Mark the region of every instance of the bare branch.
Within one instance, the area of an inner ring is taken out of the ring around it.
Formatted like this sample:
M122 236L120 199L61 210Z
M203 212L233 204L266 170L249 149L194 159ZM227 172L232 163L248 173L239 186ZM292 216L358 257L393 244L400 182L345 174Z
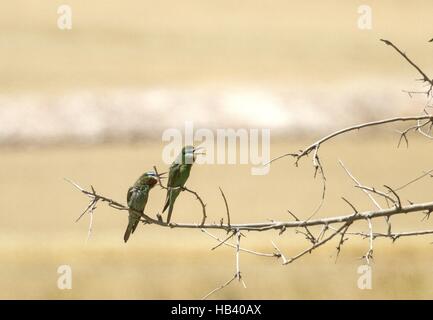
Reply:
M101 201L107 203L111 207L117 210L124 211L132 210L143 218L146 222L161 225L168 226L168 225L152 218L144 213L131 209L124 205L114 200L96 193L95 189L93 187L91 192L84 189L74 182L70 180L65 178L65 180L73 185L84 194L90 198L92 203L96 206L97 202ZM89 209L92 207L91 205Z
M91 202L93 203L91 207L88 212L89 212L90 217L88 231L86 242L86 244L89 240L92 234L93 223L93 219L94 215L93 216L94 211L96 208L96 202Z
M386 188L395 196L396 200L393 201L395 205L397 208L401 208L402 205L401 200L398 194L390 187L386 185L383 186Z
M422 77L422 81L429 83L430 87L430 89L426 92L428 96L431 93L433 85L433 80L422 71L421 68L416 65L411 59L389 40L381 39L379 40L385 43L385 44L390 46L402 56L411 66L415 68Z
M405 206L389 208L371 211L360 212L357 216L347 215L335 216L326 218L301 221L270 221L254 223L230 224L232 225L212 223L201 225L190 223L173 223L167 224L151 217L143 213L137 211L148 224L154 224L163 227L173 228L210 229L252 231L281 230L283 227L288 228L295 228L322 225L328 225L342 223L352 220L364 220L390 216L401 214L413 213L433 210L433 202L425 202L423 203L418 203ZM131 209L107 197L81 189L84 194L96 197L99 201L106 202L112 207L117 210L127 211Z
M402 237L416 236L433 234L433 230L392 232L390 220L391 216L413 213L425 213L423 220L429 217L433 210L433 202L415 203L409 202L409 205L403 206L398 192L427 176L433 177L433 169L428 171L397 188L384 185L385 191L379 190L373 187L363 185L345 166L339 159L339 163L358 189L365 193L373 204L376 209L368 211L357 211L356 206L343 197L342 198L348 205L353 212L341 215L328 214L326 218L312 219L315 214L322 208L327 190L327 180L318 150L327 142L347 133L369 127L376 127L398 122L409 123L407 128L401 131L397 131L400 135L398 142L399 147L403 141L409 146L408 133L414 133L433 140L433 115L428 112L428 108L433 108L432 101L433 80L416 64L409 57L390 41L381 39L385 44L390 46L410 64L422 76L421 80L429 89L425 92L414 92L406 91L409 95L422 93L427 94L427 102L424 107L423 114L418 116L396 117L363 123L347 127L333 132L321 138L295 153L287 153L272 159L264 165L269 165L277 160L288 157L292 157L296 167L302 158L312 156L312 165L314 169L314 178L319 177L322 183L322 193L319 205L307 219L301 221L294 213L287 211L296 221L284 221L267 220L263 222L232 224L228 202L226 196L220 186L219 189L224 202L227 219L226 224L223 217L219 223L206 223L207 216L205 203L198 193L184 186L176 188L168 187L163 184L157 170L156 166L153 167L157 176L159 187L168 190L179 189L195 196L202 208L202 217L201 224L193 223L165 223L158 213L156 219L149 215L132 209L110 198L101 195L90 185L90 192L74 182L65 179L83 194L90 199L88 204L76 221L80 220L88 212L90 219L87 239L91 237L94 214L98 203L104 203L113 208L127 213L133 211L140 215L140 221L163 228L179 228L198 229L218 242L211 250L224 246L235 248L235 274L227 281L203 297L205 299L229 285L236 279L246 288L241 272L240 259L240 251L263 257L282 258L282 265L287 265L312 252L330 241L335 237L340 238L337 247L336 261L346 240L353 236L358 236L369 240L368 250L363 257L369 266L373 258L373 245L376 238L388 238L394 241ZM293 257L287 258L272 240L271 243L275 250L273 253L264 253L242 248L240 244L243 231L253 231L262 232L275 230L281 235L287 229L292 229L296 233L302 233L310 243L307 248ZM373 232L373 220L384 217L388 227L386 232ZM351 232L350 228L356 221L366 221L368 226L368 232ZM208 230L224 230L228 235L222 239L212 234ZM379 197L387 203L388 208L382 208L378 201ZM315 237L315 232L321 226L319 234ZM231 241L234 237L236 242Z
M215 250L216 249L227 242L229 240L237 233L233 232L227 237L222 241L219 242L219 244L211 248L211 250Z
M289 258L286 264L289 264L300 258L305 255L305 254L310 253L314 250L323 245L334 237L338 234L339 234L348 227L348 225L352 224L354 220L352 219L359 213L355 213L350 216L350 217L339 229L327 237L321 240L313 245L309 248L308 248L297 255L293 257Z
M396 130L400 135L400 136L397 147L400 147L403 138L406 144L406 147L409 147L409 141L407 137L407 134L411 131L417 132L426 137L430 139L433 139L433 137L423 131L422 129L427 126L433 124L433 119L428 119L428 120L421 123L418 119L417 124L409 127L403 131L400 131Z
M373 187L369 187L360 185L357 185L356 188L359 188L363 190L364 191L368 191L372 193L376 194L394 203L396 202L393 198L389 196L385 193Z
M240 269L240 256L239 258L240 252L240 242L241 234L239 230L236 230L235 234L237 239L236 247L236 271L233 277L222 285L213 290L207 294L201 299L204 300L213 294L229 285L233 280L238 279L238 281L242 283L242 284L246 289L246 285L242 277Z
M204 300L205 300L210 296L218 291L219 291L228 286L231 282L237 278L237 277L236 273L232 278L222 285L221 286L216 288L207 294L201 299Z
M309 154L314 150L326 142L336 137L346 133L368 127L378 126L391 123L398 122L402 122L424 120L428 120L433 121L433 115L426 114L428 115L413 116L403 117L397 117L391 118L375 121L364 123L352 126L336 131L320 139L313 143L302 151L296 154L292 153L288 153L272 159L264 165L268 165L275 161L283 158L289 156L296 157L296 164L300 159Z
M394 191L399 191L416 182L427 176L430 176L433 171L433 169L432 169L428 171L419 176L412 180L406 183L399 187L395 188L394 187Z
M362 257L365 258L368 265L370 265L370 260L373 259L373 244L374 240L373 233L373 228L372 223L370 218L367 219L369 230L369 240L370 238L369 245L369 249L365 255Z
M345 166L341 160L338 161L340 165L351 179L355 182L358 187L359 187L363 186L361 184L351 173ZM367 190L363 189L362 189L364 192L370 199L376 207L378 209L382 209L381 207L375 199Z
M310 231L308 227L304 227L306 233L304 233L306 239L313 243L315 243L317 241L313 234ZM294 213L289 210L286 211L297 221L301 221L300 220Z
M227 217L227 225L230 226L230 213L228 203L225 195L221 187L219 187L219 189L223 198L225 204Z
M287 264L288 261L284 255L281 251L273 241L271 241L272 244L275 249L280 257L281 257L283 261L282 262L283 265Z
M387 233L373 232L372 237L374 238L372 239L381 238L390 238L393 242L400 238L407 237L420 236L429 235L433 234L433 230L431 228L430 230L408 231L401 232ZM371 239L371 235L369 231L369 233L361 232L346 232L347 235L355 236L359 236L363 238L367 238ZM335 228L331 227L330 226L331 229L336 230Z
M278 258L281 256L277 253L264 253L251 250L240 247L239 250L244 252L259 256L265 257L269 257ZM214 239L221 243L224 241L220 239L206 230L205 229L201 229L201 231L209 236ZM236 246L230 243L226 242L222 243L226 246L233 247L231 248L236 248Z
M196 199L199 201L202 208L202 218L201 225L204 225L206 221L207 216L206 211L206 205L202 199L197 192L194 191L185 187L182 187L182 191L186 191L194 195L195 195Z
M341 229L343 230L341 231L336 230L336 232L340 232L341 235L339 243L336 249L337 249L336 259L335 262L336 262L341 251L342 246L347 239L346 240L345 235L349 228L352 223L351 221L350 223L346 223L346 224L345 228ZM354 215L356 215L359 213L358 211L353 204L343 197L342 198L354 211Z
M347 198L342 197L343 200L352 208L355 213L358 213L358 211L353 204L346 199Z

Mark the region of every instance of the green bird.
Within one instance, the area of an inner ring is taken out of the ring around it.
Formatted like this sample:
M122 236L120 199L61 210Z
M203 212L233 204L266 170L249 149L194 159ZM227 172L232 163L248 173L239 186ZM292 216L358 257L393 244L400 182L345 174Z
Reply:
M128 189L127 196L127 202L128 206L131 210L129 212L128 225L124 235L124 240L126 244L130 236L135 230L140 220L140 216L139 212L143 214L147 202L150 190L155 186L158 181L158 175L152 171L148 171L139 177L139 179L135 182L133 186ZM159 177L160 179L162 174L160 174Z
M185 146L170 167L169 172L167 187L168 187L166 199L163 211L164 213L168 209L167 224L170 223L171 218L175 201L178 196L182 190L190 174L191 169L194 162L197 156L195 152L203 148L195 148L192 146Z

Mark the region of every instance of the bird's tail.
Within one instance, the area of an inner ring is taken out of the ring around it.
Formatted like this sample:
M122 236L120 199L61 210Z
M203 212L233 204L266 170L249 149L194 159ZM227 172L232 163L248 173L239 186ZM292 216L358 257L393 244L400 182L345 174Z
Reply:
M175 201L181 190L179 189L170 189L172 190L168 190L165 205L163 211L164 212L168 209L167 221L165 222L168 224L170 223L173 210Z
M140 219L140 218L137 213L136 213L133 211L129 211L128 225L124 235L124 242L126 243L128 240L131 234L133 234L139 223Z
M167 193L165 202L164 207L162 211L164 213L167 209L169 207L170 199L170 194L171 190L167 190Z

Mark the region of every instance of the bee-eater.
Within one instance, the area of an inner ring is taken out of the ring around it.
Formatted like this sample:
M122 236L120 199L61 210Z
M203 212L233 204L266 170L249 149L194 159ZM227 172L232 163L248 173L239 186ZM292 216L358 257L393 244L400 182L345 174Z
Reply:
M164 213L168 209L167 224L170 223L171 218L175 201L178 196L182 190L190 174L191 169L194 162L196 158L195 152L202 148L195 148L192 146L185 146L170 167L169 172L167 187L168 187L166 199L163 211Z
M135 182L133 186L128 189L127 196L127 201L128 207L133 210L129 210L128 225L124 235L124 239L125 243L128 241L130 234L134 233L135 230L140 220L140 216L139 212L143 213L147 202L150 190L153 188L158 181L158 177L156 173L152 171L148 171L139 177L139 179Z

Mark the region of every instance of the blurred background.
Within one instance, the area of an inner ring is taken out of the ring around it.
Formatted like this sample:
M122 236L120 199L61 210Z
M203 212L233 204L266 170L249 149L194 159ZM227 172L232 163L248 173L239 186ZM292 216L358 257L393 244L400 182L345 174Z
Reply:
M196 128L271 128L271 156L297 151L323 134L346 125L388 117L421 113L426 101L422 96L410 98L402 90L421 90L417 72L378 39L392 40L430 75L432 51L431 1L320 1L205 1L201 0L167 1L36 1L27 0L0 3L0 298L83 299L97 298L162 299L198 299L233 276L235 269L234 249L223 247L210 251L216 242L198 230L167 230L152 226L140 226L126 245L122 242L128 216L100 204L95 214L92 237L86 242L89 217L73 222L87 205L86 199L62 179L69 178L88 188L91 183L99 192L125 203L127 190L140 174L156 166L164 171L161 134L166 128L183 128L185 121L193 121ZM241 254L241 267L247 289L236 283L212 296L216 299L296 299L433 298L431 236L408 239L375 241L372 291L357 288L359 259L368 249L368 240L349 239L335 263L337 240L285 268L277 260ZM220 220L226 212L217 186L223 187L230 205L232 222L257 222L269 219L290 219L287 209L306 219L320 202L321 182L313 179L313 168L307 158L297 169L289 159L276 162L267 176L251 176L249 165L196 165L187 185L200 193L207 203L209 222ZM432 142L417 136L410 137L410 148L397 148L398 136L395 131L406 126L396 125L346 135L321 148L322 161L328 177L327 199L316 217L350 213L340 196L350 199L361 210L373 209L363 193L356 189L336 162L340 159L366 186L399 186L433 167ZM309 246L303 237L292 232L257 234L250 232L242 240L242 247L272 253L272 239L288 257ZM173 217L176 222L200 222L201 207L189 194L180 195ZM426 178L402 191L402 199L420 202L432 200L432 178ZM432 224L421 214L392 219L395 232L430 228ZM73 274L72 290L57 289L57 267L70 264ZM156 186L145 209L151 216L160 211L166 194ZM72 30L58 29L58 7L66 3L72 10ZM372 29L362 30L358 26L360 4L372 7ZM378 232L384 229L382 221L374 225ZM355 228L366 230L366 224L361 222Z

